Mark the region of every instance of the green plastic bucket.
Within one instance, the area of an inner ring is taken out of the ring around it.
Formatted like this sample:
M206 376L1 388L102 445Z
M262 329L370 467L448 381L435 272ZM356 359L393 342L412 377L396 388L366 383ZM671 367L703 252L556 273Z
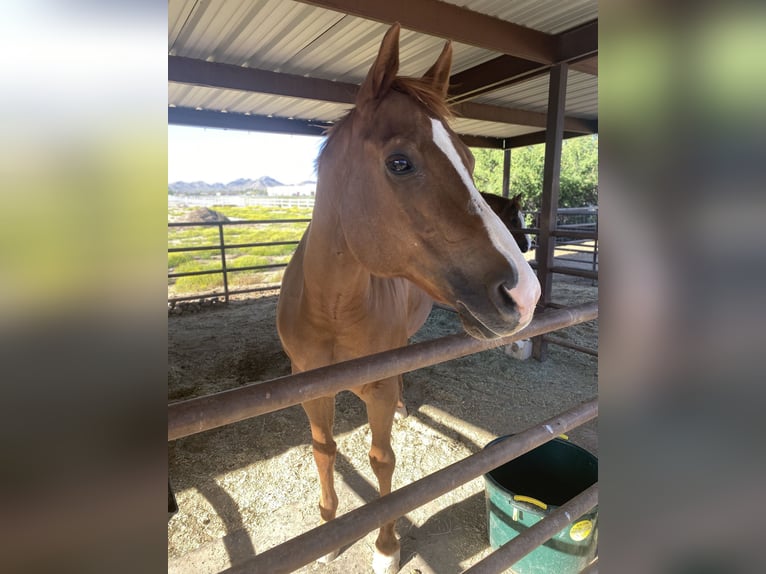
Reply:
M598 481L598 462L596 457L584 449L561 439L557 438L495 469L484 475L489 537L492 548L497 549L542 519L548 514ZM597 507L570 524L545 543L513 565L511 571L520 574L578 574L595 557L597 542ZM490 442L489 446L509 437L509 435Z

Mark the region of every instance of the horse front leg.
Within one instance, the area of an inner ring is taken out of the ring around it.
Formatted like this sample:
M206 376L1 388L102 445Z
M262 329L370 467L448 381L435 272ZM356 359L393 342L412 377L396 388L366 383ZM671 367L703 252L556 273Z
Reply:
M338 500L334 485L334 467L337 449L333 436L333 432L335 401L334 397L325 397L301 403L309 419L311 429L313 454L318 472L321 489L319 507L322 520L326 522L335 518L338 505ZM326 563L332 561L338 554L339 548L318 559L317 562Z
M403 379L402 375L398 375L398 396L395 413L395 419L400 420L407 417L408 413L406 405L404 401L404 396Z
M381 497L391 492L393 474L395 466L395 455L391 446L391 432L399 394L399 377L395 377L367 385L363 388L360 394L366 405L372 438L369 456L370 463L379 483L379 489ZM376 574L394 574L399 571L400 545L395 532L395 519L382 526L375 544L376 550L373 560L373 569Z

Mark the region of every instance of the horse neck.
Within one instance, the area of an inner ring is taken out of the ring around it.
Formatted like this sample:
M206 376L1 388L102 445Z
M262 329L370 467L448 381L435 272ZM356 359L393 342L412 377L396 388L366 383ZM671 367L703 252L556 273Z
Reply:
M349 248L344 235L338 205L344 190L343 184L332 177L324 178L320 175L318 179L315 205L311 223L307 232L306 247L303 259L303 269L305 281L305 288L310 297L322 307L332 308L333 316L342 308L357 309L367 298L371 282L371 273L359 263Z

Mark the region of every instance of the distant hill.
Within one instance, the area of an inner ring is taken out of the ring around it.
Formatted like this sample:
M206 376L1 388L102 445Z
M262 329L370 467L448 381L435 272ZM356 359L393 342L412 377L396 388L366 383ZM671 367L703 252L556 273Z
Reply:
M282 183L268 176L264 176L254 180L241 178L225 184L221 183L209 183L201 181L191 182L185 182L181 181L170 183L168 186L169 193L174 194L187 195L228 194L237 194L249 191L265 191L267 188L284 186Z

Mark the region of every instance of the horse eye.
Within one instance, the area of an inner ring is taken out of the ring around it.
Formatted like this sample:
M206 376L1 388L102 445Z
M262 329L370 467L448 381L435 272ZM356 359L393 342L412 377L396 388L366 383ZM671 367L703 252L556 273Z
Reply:
M411 172L414 168L410 161L406 156L400 154L396 154L388 157L386 161L386 168L392 173L396 175L402 175Z

